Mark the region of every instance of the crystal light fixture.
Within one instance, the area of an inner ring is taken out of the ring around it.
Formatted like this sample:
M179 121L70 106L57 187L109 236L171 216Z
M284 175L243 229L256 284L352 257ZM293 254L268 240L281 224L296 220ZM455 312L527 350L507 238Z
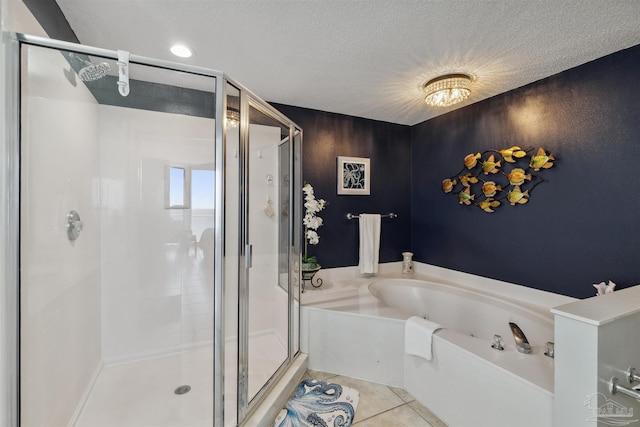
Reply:
M465 74L450 74L435 78L429 81L423 86L423 90L427 93L425 100L426 103L433 106L446 107L460 102L466 99L470 94L471 77Z
M239 125L240 120L240 116L239 111L233 108L228 108L226 112L226 119L225 117L227 127L230 128L237 128Z

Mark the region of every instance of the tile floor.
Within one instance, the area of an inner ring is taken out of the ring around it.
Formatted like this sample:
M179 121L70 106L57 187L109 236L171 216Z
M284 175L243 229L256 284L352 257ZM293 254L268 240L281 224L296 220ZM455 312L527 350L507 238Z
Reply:
M304 377L339 384L358 390L360 394L360 399L357 407L353 427L445 427L447 426L425 407L418 402L408 393L402 389L356 379L349 377L322 372L309 370Z

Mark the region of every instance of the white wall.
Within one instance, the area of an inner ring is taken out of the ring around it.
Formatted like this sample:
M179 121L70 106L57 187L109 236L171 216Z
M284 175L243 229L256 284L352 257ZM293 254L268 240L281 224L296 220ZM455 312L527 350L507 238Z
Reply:
M612 395L608 390L611 377L617 377L620 385L630 388L639 385L627 383L625 372L628 367L640 368L640 340L637 335L640 328L640 285L601 296L594 297L557 307L552 310L555 314L555 409L554 420L556 426L600 426L637 422L640 414L640 401L619 393ZM627 416L622 413L607 420L607 403L612 407L628 411ZM604 410L598 418L599 408Z
M23 425L66 425L100 362L100 245L99 172L97 130L97 103L81 82L74 87L65 77L64 70L70 67L58 51L28 46L29 54L23 62L28 78L23 78L21 216L21 402ZM85 229L74 243L67 240L66 215L72 209L80 213Z
M102 257L103 355L107 362L150 355L169 350L175 351L198 342L211 344L213 337L213 260L204 260L202 252L195 250L191 234L191 209L165 209L165 165L212 167L214 160L214 120L208 119L101 105L99 109L100 165L102 180Z

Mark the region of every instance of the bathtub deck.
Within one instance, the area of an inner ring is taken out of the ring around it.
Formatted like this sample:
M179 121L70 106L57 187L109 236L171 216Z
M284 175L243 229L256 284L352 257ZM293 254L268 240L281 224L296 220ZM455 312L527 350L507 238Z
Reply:
M319 309L329 310L369 316L405 320L410 316L398 310L386 305L371 294L368 287L370 283L385 276L381 275L374 278L343 279L330 281L328 285L315 289L307 289L302 295L302 305Z

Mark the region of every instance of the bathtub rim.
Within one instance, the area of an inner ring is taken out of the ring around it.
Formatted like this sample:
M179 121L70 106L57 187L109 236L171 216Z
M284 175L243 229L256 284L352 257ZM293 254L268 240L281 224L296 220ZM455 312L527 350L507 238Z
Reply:
M376 298L380 299L377 294L376 284L381 288L385 287L402 286L411 287L426 288L431 291L444 292L464 297L471 296L475 299L493 305L511 309L512 308L525 312L553 329L554 318L550 308L543 307L526 302L513 300L513 299L486 292L480 292L476 290L462 286L437 282L433 281L416 278L401 278L385 277L371 281L368 286L370 291ZM399 284L384 284L388 281L393 281L402 282ZM404 311L400 308L394 307L400 311ZM407 312L408 316L414 315Z
M357 281L360 283L388 277L416 279L420 280L435 281L474 291L493 294L520 304L532 305L546 310L558 306L578 301L579 299L547 291L476 275L416 261L414 263L414 273L406 275L402 273L402 261L379 264L378 274L370 276L362 276L356 266L321 269L316 275L327 284L334 284ZM302 294L302 305L306 305L305 299L317 300L323 294L332 294L334 290L321 287L316 289L310 289ZM315 305L315 300L310 303Z

